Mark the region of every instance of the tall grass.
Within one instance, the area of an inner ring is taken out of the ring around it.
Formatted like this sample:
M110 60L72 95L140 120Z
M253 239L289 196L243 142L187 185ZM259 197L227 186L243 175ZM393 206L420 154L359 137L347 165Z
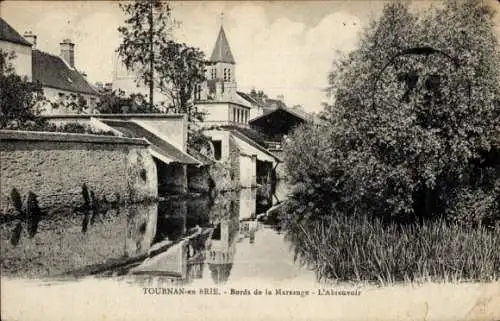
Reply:
M334 279L341 281L374 281L382 285L402 281L414 282L425 281L441 282L480 281L491 281L498 280L500 275L500 230L481 227L470 228L442 221L411 225L383 224L380 220L363 217L332 216L324 220L312 221L305 223L289 222L287 238L291 241L297 260L311 267L316 271L319 278Z

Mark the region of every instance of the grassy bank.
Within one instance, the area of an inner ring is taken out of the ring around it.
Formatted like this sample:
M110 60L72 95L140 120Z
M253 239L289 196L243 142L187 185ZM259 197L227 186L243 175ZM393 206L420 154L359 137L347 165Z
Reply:
M317 273L319 278L334 279L341 281L373 281L383 285L403 281L417 282L422 281L432 281L436 282L485 281L500 280L500 231L482 227L470 228L444 222L428 222L423 225L384 225L379 221L361 217L332 217L325 220L302 223L288 223L288 232L287 237L293 245L296 259L314 269Z

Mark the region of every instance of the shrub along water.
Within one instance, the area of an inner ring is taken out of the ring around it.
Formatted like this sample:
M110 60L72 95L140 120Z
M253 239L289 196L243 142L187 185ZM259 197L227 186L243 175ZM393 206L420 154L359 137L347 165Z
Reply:
M499 69L498 43L493 30L492 11L484 2L474 0L456 1L450 0L419 17L410 12L406 2L393 2L386 5L379 20L372 23L361 38L358 49L338 61L336 68L329 76L329 94L335 98L334 104L324 106L323 123L303 125L289 135L283 153L293 190L285 212L289 235L296 244L297 257L314 266L322 277L350 280L378 280L382 282L425 279L436 280L496 280L500 274L500 154ZM446 55L396 56L406 48L418 48L428 50L429 46L441 50Z

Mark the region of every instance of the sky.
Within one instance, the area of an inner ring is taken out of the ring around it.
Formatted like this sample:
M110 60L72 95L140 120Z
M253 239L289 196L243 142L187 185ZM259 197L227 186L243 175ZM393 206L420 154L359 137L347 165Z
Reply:
M262 89L272 98L282 94L288 106L299 104L307 111L314 112L321 110L321 103L327 101L324 91L327 85L327 75L338 52L348 52L355 49L360 33L370 20L380 14L383 5L382 1L339 0L335 1L185 1L173 1L173 17L181 23L175 34L176 39L201 49L210 57L221 23L221 13L224 13L222 22L236 62L236 80L239 91L249 91L253 88ZM0 3L0 15L12 26L22 34L29 30L38 36L37 47L46 52L58 54L61 40L68 37L75 42L75 63L78 69L86 72L90 82L111 82L115 68L116 55L115 51L121 41L117 30L124 18L118 5L119 0L83 1L29 1L7 0ZM415 8L427 7L432 1L415 1Z

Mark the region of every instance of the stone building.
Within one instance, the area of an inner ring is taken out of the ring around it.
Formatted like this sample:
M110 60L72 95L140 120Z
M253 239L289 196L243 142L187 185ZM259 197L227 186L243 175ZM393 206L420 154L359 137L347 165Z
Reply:
M93 113L99 98L99 93L87 82L85 74L77 70L75 63L75 44L69 39L64 39L60 44L60 56L41 51L37 47L37 36L31 32L26 32L23 37L12 27L4 20L0 17L0 49L7 52L15 52L15 58L12 63L16 73L29 81L38 82L42 85L44 94L47 101L41 107L42 114L76 113L74 110L62 107L74 103L84 105L83 113ZM54 108L52 103L58 104L59 108Z
M233 124L246 125L251 116L251 109L254 108L250 102L243 98L237 90L236 73L236 62L234 58L223 26L221 27L206 69L206 81L200 85L195 94L194 104L201 110L206 112L203 126L207 127L217 125L226 125Z

